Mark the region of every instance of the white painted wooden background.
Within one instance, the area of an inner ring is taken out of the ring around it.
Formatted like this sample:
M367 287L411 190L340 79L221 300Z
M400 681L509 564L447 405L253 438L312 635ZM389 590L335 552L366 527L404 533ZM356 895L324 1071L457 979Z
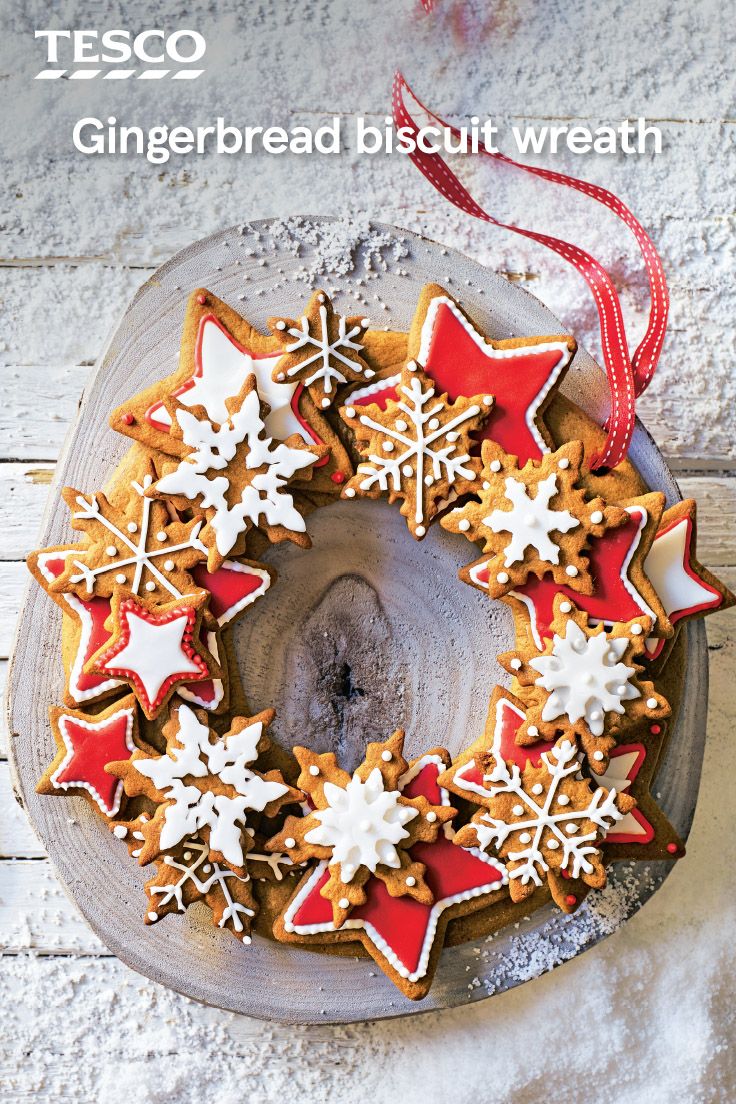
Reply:
M26 577L21 558L34 543L53 466L90 368L130 296L157 264L194 239L245 218L302 213L373 215L454 245L537 293L595 353L594 309L581 282L539 247L476 223L452 210L404 160L380 157L175 159L161 167L133 158L85 158L71 149L71 125L82 115L115 116L123 123L209 123L219 113L237 125L310 122L333 112L382 116L388 109L392 69L400 64L420 95L449 115L494 114L498 121L614 121L643 114L662 126L666 147L659 157L555 157L554 165L610 187L632 205L660 247L672 290L672 324L658 378L641 405L641 414L679 476L683 493L699 498L700 556L732 586L736 584L734 411L736 287L734 257L734 20L723 3L652 0L647 5L608 0L439 1L431 18L411 0L382 0L368 4L237 0L133 3L57 3L5 0L0 11L0 86L4 90L0 348L0 657L6 659ZM41 1101L196 1100L421 1101L437 1090L457 1101L538 1103L549 1098L625 1102L727 1101L736 1095L733 1053L733 963L728 934L736 923L733 754L736 612L710 621L711 679L709 730L702 789L687 858L642 912L604 944L556 972L481 1005L399 1023L342 1028L281 1028L201 1008L134 975L106 953L66 899L10 791L7 763L0 760L0 1099ZM44 60L32 30L44 27L196 27L208 37L207 73L196 82L33 82ZM642 333L647 297L632 245L605 214L502 170L477 169L476 183L499 216L570 237L598 253L614 274L635 335Z

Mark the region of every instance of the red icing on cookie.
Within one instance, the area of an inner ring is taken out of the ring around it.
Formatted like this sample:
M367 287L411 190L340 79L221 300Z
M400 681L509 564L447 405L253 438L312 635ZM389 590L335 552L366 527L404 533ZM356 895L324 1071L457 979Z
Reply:
M434 906L426 906L409 897L391 897L381 880L371 876L365 887L367 898L365 904L351 911L350 924L364 928L376 946L406 974L423 976L434 937L436 916L461 895L477 896L500 887L503 875L489 860L478 857L478 853L455 846L447 835L441 832L434 843L416 843L410 854L426 865L426 880L435 897ZM319 893L330 875L326 868L313 883L291 918L296 929L316 925L322 930L332 930L332 905ZM441 802L441 791L437 784L439 766L430 760L404 787L404 793L411 798L423 794L434 805Z
M71 593L63 596L68 606L79 617L80 627L80 635L77 653L72 662L69 677L69 691L75 701L82 702L94 699L96 690L110 687L111 680L104 676L85 673L84 666L94 653L99 650L109 638L109 634L105 628L105 623L110 613L110 602L106 599L94 597L87 599L81 599ZM65 553L39 559L39 567L46 577L58 578L64 571Z
M536 411L557 380L570 356L558 348L534 352L534 346L522 347L500 358L491 356L492 350L479 338L474 340L472 327L445 302L439 302L436 308L427 353L421 359L423 369L452 400L461 395L468 396L485 393L493 395L495 400L488 422L478 436L480 440L491 438L499 443L505 451L518 457L521 464L530 458L539 459L543 453L538 438L538 430L532 428ZM425 326L430 324L429 310Z
M381 410L385 410L388 400L396 400L397 396L396 386L388 385L383 381L376 384L371 388L360 389L361 394L355 397L351 396L350 401L350 406L363 406L373 404L378 405Z
M106 815L114 816L119 807L122 784L117 778L105 772L105 766L110 762L129 759L134 748L130 739L131 721L131 710L126 710L115 716L96 724L92 721L83 724L74 717L62 715L59 719L59 729L67 749L67 753L61 766L54 773L50 781L56 788L63 789L80 786L88 789Z
M255 354L238 342L214 315L208 314L201 317L195 348L195 368L193 376L180 387L173 392L172 397L177 398L189 391L194 385L195 380L202 377L204 372L203 355L203 346L206 326L213 324L227 340L239 353L252 359L257 376L258 361L269 361L273 363L263 367L270 380L271 370L280 354L276 353ZM291 410L302 431L303 438L307 443L312 442L320 445L324 443L301 414L299 407L304 387L300 382L294 388L290 403ZM155 429L168 434L171 428L164 402L158 400L147 409L144 416L146 421ZM314 467L319 468L328 462L329 454L316 462Z
M240 611L259 597L269 588L271 581L268 572L234 560L226 560L216 572L209 572L204 563L196 564L191 570L191 574L198 587L210 591L209 609L222 627L231 621Z

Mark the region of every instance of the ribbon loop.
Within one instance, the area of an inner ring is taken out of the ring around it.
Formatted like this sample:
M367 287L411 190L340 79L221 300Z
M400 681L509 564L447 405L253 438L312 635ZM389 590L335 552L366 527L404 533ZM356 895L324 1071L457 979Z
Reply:
M632 358L629 353L619 297L609 273L591 255L574 244L552 236L500 221L488 213L472 196L440 154L424 152L416 147L408 156L435 188L459 209L485 222L513 232L546 246L576 268L586 281L593 295L599 318L603 358L611 395L611 409L607 424L607 440L601 452L591 459L591 469L614 468L626 457L634 426L635 400L648 386L656 368L664 341L669 304L668 289L661 261L651 240L630 210L611 191L558 172L520 163L503 154L481 149L478 153L551 182L570 187L607 207L627 226L637 241L648 274L651 303L648 327ZM460 131L437 116L418 99L401 73L396 72L393 88L393 116L395 125L416 140L419 127L406 102L405 93L413 100L416 109L457 138L461 137Z

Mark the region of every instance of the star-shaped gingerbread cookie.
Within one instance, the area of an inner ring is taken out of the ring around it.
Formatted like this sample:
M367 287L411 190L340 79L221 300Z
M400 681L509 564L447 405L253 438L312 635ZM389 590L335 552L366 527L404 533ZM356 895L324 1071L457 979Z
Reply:
M427 905L434 899L425 879L425 866L410 855L408 850L419 841L432 842L443 824L455 816L455 810L446 806L430 804L425 797L405 797L398 784L408 765L403 756L404 731L398 729L386 743L369 743L364 760L352 776L338 767L334 753L317 754L299 746L293 749L302 771L296 784L307 794L313 811L303 817L288 817L282 830L266 843L266 850L285 851L296 864L312 859L328 861L329 877L320 894L331 902L334 926L340 929L354 909L366 901L365 884L373 874L382 881L391 896L408 896Z
M522 467L494 441L483 441L482 487L477 491L478 497L449 512L440 523L449 531L463 534L470 540L483 540L483 551L492 553L488 563L488 594L497 599L524 583L530 574L540 577L548 573L558 582L586 595L594 591L584 551L590 540L602 536L608 529L624 524L628 517L624 510L607 504L600 498L589 499L578 484L584 446L579 442L570 442L536 462L530 460Z
M298 320L276 317L269 320L268 324L276 337L282 339L285 351L274 368L272 379L280 384L296 380L305 384L316 407L326 408L331 405L338 387L350 382L372 379L375 373L361 356L363 338L369 321L361 316L347 318L338 314L324 291L318 290L312 296L303 314Z

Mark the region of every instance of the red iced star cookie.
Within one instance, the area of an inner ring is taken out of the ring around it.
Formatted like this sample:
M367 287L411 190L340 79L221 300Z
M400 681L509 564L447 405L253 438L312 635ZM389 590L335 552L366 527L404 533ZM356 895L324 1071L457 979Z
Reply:
M494 395L494 405L485 427L476 435L479 441L489 438L498 442L507 453L517 456L521 466L529 459L538 460L555 446L544 422L544 413L559 387L570 364L576 348L575 339L565 336L515 338L493 342L479 332L454 299L440 285L430 284L421 293L409 335L407 354L451 401L481 393ZM395 374L350 391L349 401L352 406L375 404L384 407L389 400L395 400L400 376Z
M148 610L129 594L113 598L110 621L113 636L88 662L87 668L90 672L113 677L130 684L144 712L149 719L157 716L172 694L180 685L200 682L210 678L223 676L221 667L201 643L199 632L206 596L190 596L174 602L154 613Z
M123 796L122 782L105 772L105 766L110 762L129 759L135 749L138 737L135 697L129 694L95 715L53 706L50 710L51 727L58 750L55 758L44 773L37 786L37 793L50 795L57 794L82 793L105 817L113 817L118 814Z
M359 940L388 977L411 999L421 999L428 990L440 956L446 927L451 918L469 913L505 897L506 876L502 865L475 851L463 851L453 845L454 831L447 823L433 843L416 843L411 850L412 856L426 867L425 878L434 898L433 905L424 904L410 897L392 897L381 880L372 876L365 885L366 902L352 911L349 918L339 930L334 926L331 903L320 893L329 876L327 861L321 862L304 876L286 908L274 925L274 933L280 941L310 944ZM408 798L425 797L432 805L449 804L448 794L438 784L438 776L450 760L445 751L434 751L415 760L398 784Z

